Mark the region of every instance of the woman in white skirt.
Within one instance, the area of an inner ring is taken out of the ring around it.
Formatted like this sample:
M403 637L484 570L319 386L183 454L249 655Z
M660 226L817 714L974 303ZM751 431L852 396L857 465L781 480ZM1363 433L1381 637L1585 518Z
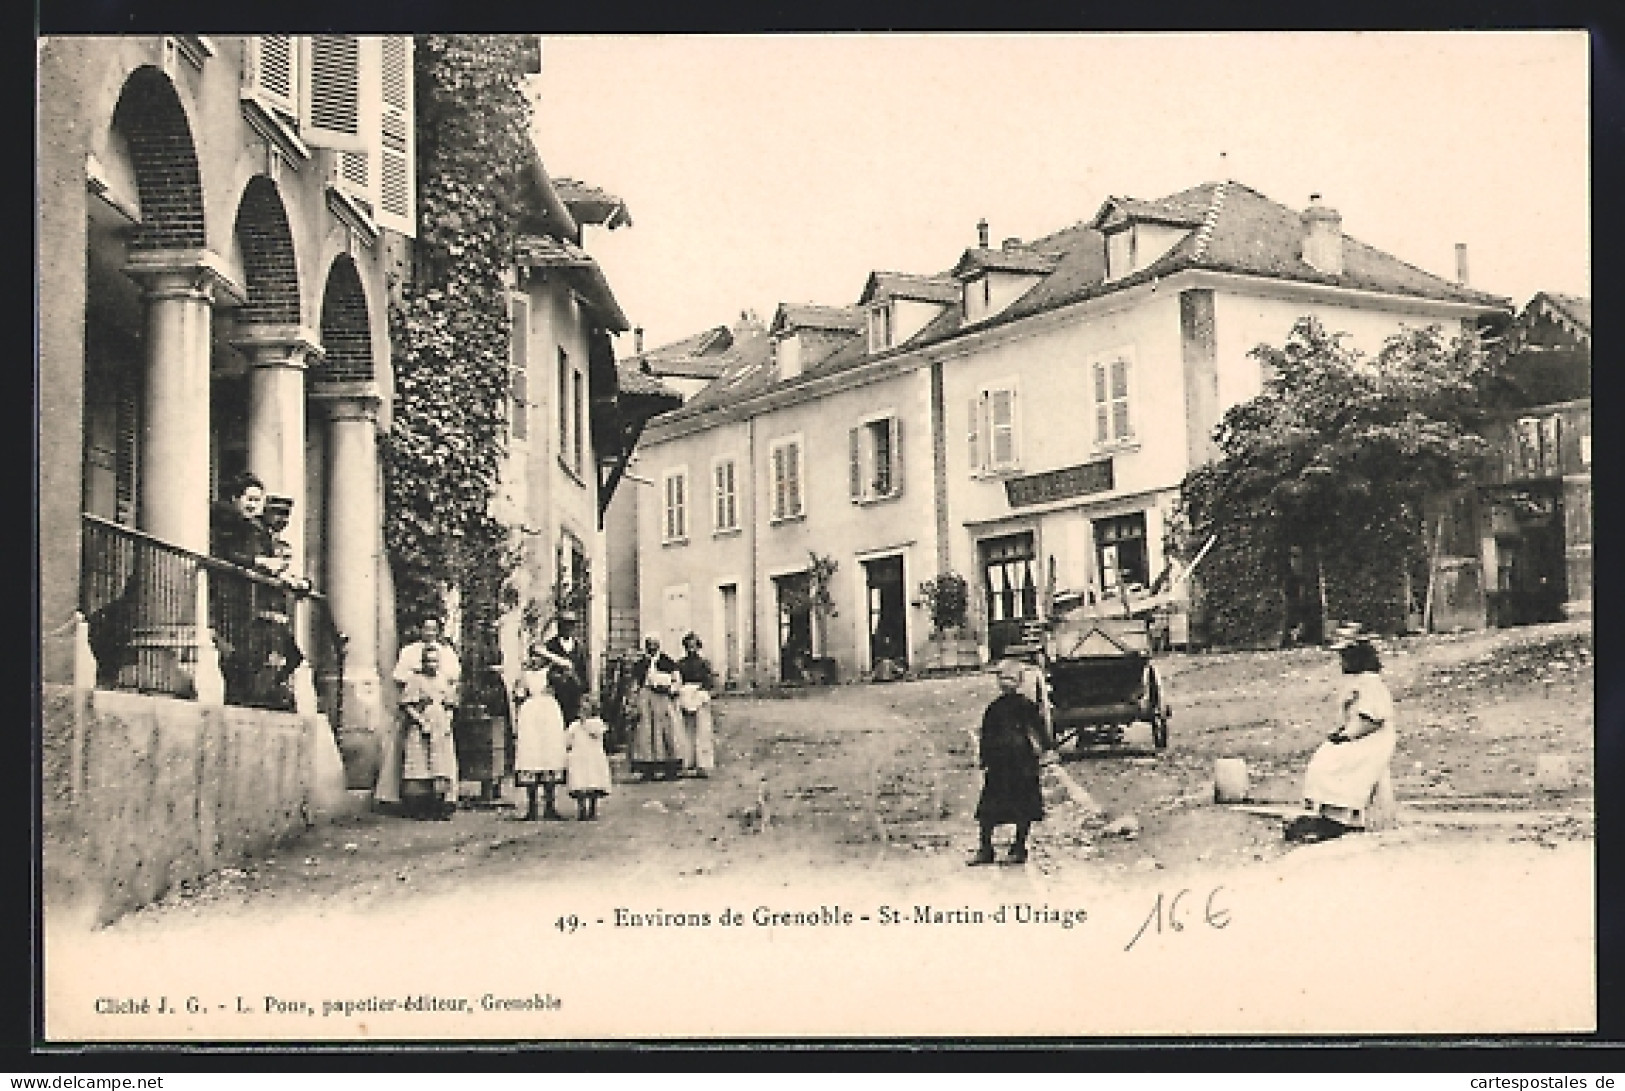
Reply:
M550 688L546 660L539 650L533 649L514 691L514 698L518 706L514 763L516 783L527 788L529 804L524 820L536 820L538 816L538 789L544 797L544 808L540 817L547 820L563 820L554 803L557 786L565 781L567 769L567 751L562 711Z
M689 631L683 639L684 656L677 664L682 683L676 698L683 722L683 734L680 739L684 768L697 776L706 778L715 766L714 729L711 708L711 692L715 686L715 677L710 664L701 654L702 643L695 633Z
M1380 674L1381 660L1370 638L1360 635L1358 625L1340 626L1332 647L1340 652L1343 673L1338 695L1339 723L1312 757L1306 771L1303 794L1309 813L1290 822L1285 831L1288 840L1312 842L1339 836L1351 829L1368 829L1386 819L1394 806L1389 768L1397 743L1394 702Z

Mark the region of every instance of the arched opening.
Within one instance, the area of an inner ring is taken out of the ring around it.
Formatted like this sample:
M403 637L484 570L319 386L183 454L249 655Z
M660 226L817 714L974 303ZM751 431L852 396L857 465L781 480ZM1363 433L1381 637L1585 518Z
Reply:
M204 247L202 190L191 132L182 106L167 76L154 67L143 67L130 74L115 108L104 145L103 172L112 184L87 202L85 416L83 511L130 527L139 523L140 438L142 431L142 385L145 368L145 309L140 285L124 271L132 251Z

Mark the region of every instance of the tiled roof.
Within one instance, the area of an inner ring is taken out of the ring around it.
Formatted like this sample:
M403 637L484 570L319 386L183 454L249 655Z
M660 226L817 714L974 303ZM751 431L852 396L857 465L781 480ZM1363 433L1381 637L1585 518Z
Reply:
M769 332L777 333L793 329L811 329L841 331L856 331L863 328L865 317L859 308L854 306L840 307L812 304L792 304L784 303L779 306Z
M771 385L776 376L772 358L772 341L765 330L754 328L736 330L733 342L726 351L713 358L721 367L720 374L706 387L691 397L682 408L667 416L687 415L734 401Z
M642 397L666 400L674 407L682 402L681 395L660 381L658 377L648 373L631 361L622 361L617 364L617 375L620 393L624 396Z
M1098 229L1116 213L1121 213L1124 218L1180 226L1196 227L1202 223L1209 209L1213 188L1213 184L1204 184L1169 196L1152 200L1144 200L1127 197L1110 197L1104 203L1090 225Z
M960 277L977 270L988 270L1032 274L1047 274L1055 268L1056 260L1052 257L1023 246L997 249L979 247L967 249L952 271L953 276Z
M579 224L600 224L610 229L620 226L632 226L632 221L628 207L622 199L595 186L573 179L561 177L552 180L554 189L560 200L564 203Z
M1591 335L1592 326L1591 317L1591 300L1585 297L1549 292L1540 292L1531 302L1531 306L1540 301L1544 301L1546 306L1560 314L1587 337Z
M515 239L514 262L521 267L561 269L604 329L620 333L630 328L630 324L611 290L602 270L591 256L574 243L547 235L525 234Z
M547 235L525 234L518 237L515 242L515 263L525 267L584 268L595 264L594 259L581 248L568 240L555 238Z
M878 354L867 353L864 339L856 336L820 361L808 364L800 378L778 380L769 354L737 363L675 414L684 418L745 399L780 383L787 388L879 359L1127 289L1186 270L1206 270L1509 310L1511 301L1426 272L1345 234L1342 274L1322 273L1303 261L1301 213L1237 182L1207 183L1155 201L1109 198L1095 217L1010 250L968 249L954 274L974 261L987 268L1015 268L1044 274L1033 287L997 315L966 325L957 306L950 306L905 344ZM1189 234L1154 263L1126 277L1106 281L1105 237L1097 228L1115 213L1190 228ZM856 309L784 305L774 323L858 331L862 314ZM1588 300L1547 294L1552 304L1589 322ZM876 277L907 274L874 274L864 299L877 293ZM992 260L1021 256L998 266ZM917 282L941 279L913 276Z
M863 306L878 298L901 298L941 304L957 303L960 298L960 287L950 275L942 274L931 276L883 271L872 273L858 302Z

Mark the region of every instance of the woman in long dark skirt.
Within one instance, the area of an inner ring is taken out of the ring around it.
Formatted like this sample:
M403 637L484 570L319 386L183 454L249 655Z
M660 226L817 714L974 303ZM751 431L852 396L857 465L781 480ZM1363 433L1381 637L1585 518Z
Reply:
M1022 664L1007 659L1000 667L998 678L1000 695L991 702L984 713L979 740L979 765L985 770L984 783L975 815L980 827L980 846L968 863L973 866L991 864L995 859L992 837L996 826L1013 823L1016 833L1007 860L1019 865L1027 861L1027 839L1031 823L1042 820L1044 812L1039 772L1042 753L1052 747L1039 707L1020 691L1023 671Z

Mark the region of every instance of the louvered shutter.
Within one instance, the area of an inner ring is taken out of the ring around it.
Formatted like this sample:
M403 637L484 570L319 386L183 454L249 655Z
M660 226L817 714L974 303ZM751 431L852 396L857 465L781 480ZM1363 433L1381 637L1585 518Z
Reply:
M115 520L123 526L135 526L137 521L137 499L139 491L139 438L141 430L141 378L135 368L125 368L120 375L116 419L115 460Z
M784 472L784 448L774 448L771 453L773 489L774 488L772 510L774 519L781 519L786 515L785 492L786 476Z
M997 468L1007 466L1015 462L1014 435L1014 391L1007 389L990 391L989 433L992 465Z
M387 36L380 41L380 134L377 200L375 204L375 215L379 226L415 238L415 150L413 80L413 39L409 36Z
M1111 367L1112 433L1114 439L1120 439L1130 436L1128 360L1119 359L1112 362Z
M377 128L377 40L354 35L316 35L309 38L302 101L301 135L311 146L365 154L370 151L371 135Z
M802 457L799 444L792 444L786 451L786 466L788 473L787 495L789 503L789 515L800 515L803 510L801 483Z
M292 118L298 117L298 40L292 35L260 35L252 38L245 54L245 90L248 95Z
M890 490L889 496L899 496L903 490L903 427L901 418L895 416L890 419L891 445L890 455L891 461Z
M1093 367L1096 437L1096 443L1106 443L1110 437L1110 414L1105 365L1101 363L1095 363Z
M510 349L510 361L512 381L512 434L515 439L524 440L528 438L529 401L528 396L528 341L530 302L527 296L517 295L510 299L511 332Z
M983 457L980 440L982 406L980 397L970 399L968 406L968 420L967 433L970 471L974 474L981 472L983 468Z
M863 487L861 449L861 428L851 428L849 432L849 494L851 499L855 501L862 499Z

